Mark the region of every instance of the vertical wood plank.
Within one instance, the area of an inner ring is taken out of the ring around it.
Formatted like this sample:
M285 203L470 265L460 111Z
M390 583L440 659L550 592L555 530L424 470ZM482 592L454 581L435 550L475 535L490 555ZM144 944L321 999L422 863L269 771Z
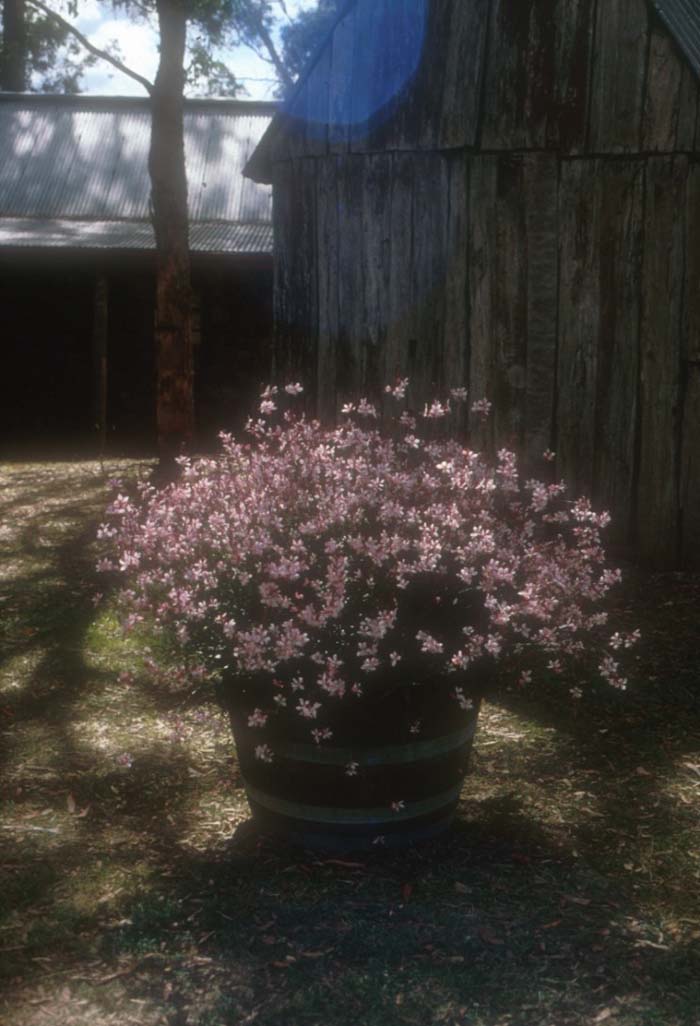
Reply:
M338 276L339 322L336 374L337 388L340 395L355 398L361 393L364 379L365 329L365 267L362 213L363 203L363 158L350 155L339 158L338 193Z
M681 56L666 27L654 19L651 30L642 137L642 150L647 151L667 152L692 150L694 143L694 128L697 117L699 87L686 62Z
M599 213L597 220L600 232L597 242L597 259L599 266L600 325L597 337L597 381L596 388L593 496L599 507L609 510L612 515L611 537L629 547L634 525L634 498L635 446L638 408L639 352L639 322L643 233L644 168L643 161L606 162L600 169L597 182Z
M355 74L354 69L357 13L353 8L336 26L329 48L331 52L328 80L328 117L329 123L328 140L330 153L346 153L349 148L353 113L352 103ZM362 41L358 39L357 46L362 47Z
M597 373L597 339L600 327L599 269L598 265L599 207L596 183L601 168L598 161L575 160L562 162L560 186L560 257L559 326L556 429L557 473L564 479L572 495L590 494L592 490L595 431L595 400Z
M555 154L533 154L526 161L523 197L526 210L525 220L527 275L527 336L523 453L525 467L532 473L541 474L543 451L552 447L557 343L558 231L558 162Z
M473 417L470 426L475 438L483 444L519 448L523 438L527 355L527 284L525 206L522 201L526 162L524 156L507 156L495 158L476 158L473 164L470 193L471 242L468 257L471 270L471 358L470 375L472 400L487 398L494 404L492 416L485 428Z
M700 85L694 72L685 61L681 61L682 69L679 103L679 111L676 144L678 150L684 152L691 152L700 148L695 139L695 127L700 116Z
M312 403L317 391L317 375L318 313L316 271L316 188L314 162L299 160L278 166L275 187L275 268L274 291L275 329L275 371L280 380L298 379L304 382L308 402Z
M595 59L593 71L589 136L589 151L595 153L636 152L640 148L649 22L649 5L646 0L606 0L598 4L595 35Z
M411 341L409 374L415 395L419 397L420 405L437 396L444 386L444 339L445 293L448 268L446 264L447 247L449 182L445 159L440 155L415 155L415 171L412 218L413 224L413 254L410 279L413 334Z
M432 117L437 121L436 140L438 148L445 149L474 145L477 137L480 100L489 16L490 0L473 0L469 3L454 3L449 0L440 0L446 13L438 23L444 27L443 44L446 48L441 94L431 99L437 106ZM426 47L426 53L435 52Z
M291 351L291 316L289 309L291 301L293 250L291 243L292 226L292 198L293 182L291 165L282 163L274 165L273 189L274 193L273 216L273 314L274 334L272 364L272 375L275 380L282 380L289 377L288 361Z
M493 229L496 217L497 204L498 158L477 156L470 159L469 190L469 235L467 255L469 270L469 365L468 369L470 402L492 395L493 359L492 344L493 328L492 277L497 271L497 251ZM493 447L493 419L483 423L478 419L470 418L469 426L472 443L489 449Z
M384 365L384 379L388 382L408 376L408 357L411 339L415 336L411 319L411 272L413 249L413 229L412 222L414 175L414 160L410 155L394 154L392 158L390 255L389 286L388 306L389 310Z
M337 348L339 333L338 251L338 158L332 156L317 162L317 207L318 211L317 234L316 271L318 277L318 312L319 330L316 410L320 419L325 422L333 422L337 411Z
M700 277L700 163L694 162L689 168L688 189L688 211L686 241L686 285L688 333L685 342L684 361L681 447L680 498L682 525L682 565L690 569L700 569L700 290L698 286Z
M387 309L390 280L391 220L391 156L383 155L368 155L362 162L363 175L362 196L362 236L364 244L363 255L365 270L364 291L365 327L364 387L368 395L381 396L384 385L384 354L387 332Z
M448 164L449 182L449 194L446 251L446 262L443 388L447 390L460 387L469 387L469 317L468 302L469 280L468 251L470 227L469 222L469 159L466 154L460 152L450 156ZM466 407L460 405L457 416L460 430L466 429Z
M650 565L669 568L678 559L679 498L679 468L681 340L686 330L683 320L684 242L688 162L686 157L651 157L647 166L645 233L641 338L641 429L638 510L638 529L641 555Z
M580 152L585 145L592 44L594 0L525 0L516 4L509 0L495 0L491 18L489 56L485 82L486 96L482 142L483 148L496 150L555 147L568 152Z

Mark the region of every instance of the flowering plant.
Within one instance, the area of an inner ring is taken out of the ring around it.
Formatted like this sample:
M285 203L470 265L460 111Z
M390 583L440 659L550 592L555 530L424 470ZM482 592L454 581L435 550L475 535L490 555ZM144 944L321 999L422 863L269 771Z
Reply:
M455 388L447 401L431 403L417 417L404 409L407 381L385 390L398 409L387 430L377 409L365 400L343 407L343 423L330 429L291 410L301 385L265 389L257 418L248 423L249 442L223 435L223 453L216 458L181 460L181 478L162 492L145 485L136 501L119 494L100 533L112 550L101 566L121 575L128 626L146 619L202 663L240 677L265 677L273 683L249 712L248 726L262 731L256 755L267 762L275 754L263 735L274 717L293 717L319 743L331 737L336 711L394 681L428 680L449 691L458 705L470 706L467 671L497 663L511 663L521 684L532 678L525 657L538 652L552 672L561 672L568 660L580 657L607 620L599 605L620 575L607 567L600 536L608 515L594 512L587 500L566 501L564 485L520 480L514 453L501 449L493 463L440 430L466 392ZM613 652L634 639L614 634L603 650L599 671L614 686L625 687ZM484 399L472 405L473 413L487 417L489 404Z

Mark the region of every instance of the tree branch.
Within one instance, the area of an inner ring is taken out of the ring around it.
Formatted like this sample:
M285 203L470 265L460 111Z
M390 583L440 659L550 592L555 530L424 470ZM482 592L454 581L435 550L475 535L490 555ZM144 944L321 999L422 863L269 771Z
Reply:
M86 50L98 58L107 62L119 71L139 83L151 95L153 91L153 83L128 67L107 52L95 46L70 22L54 11L40 0L25 0L28 4L42 12L57 23L79 41Z
M268 53L280 79L288 90L294 85L293 80L278 53L273 40L265 24L262 16L255 11L251 10L250 13L255 25L255 29L260 39Z

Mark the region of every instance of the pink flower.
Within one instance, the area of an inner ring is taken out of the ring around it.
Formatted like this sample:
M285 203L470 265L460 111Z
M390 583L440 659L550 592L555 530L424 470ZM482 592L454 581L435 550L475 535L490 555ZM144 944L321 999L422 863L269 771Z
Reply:
M268 719L268 715L264 713L259 709L256 708L253 713L248 718L248 726L251 728L264 728Z
M301 699L298 703L296 707L297 710L302 717L310 719L316 719L320 708L321 708L321 704L318 702L313 703L307 700Z
M471 404L471 412L484 418L485 418L490 414L492 407L492 403L486 399L480 399Z

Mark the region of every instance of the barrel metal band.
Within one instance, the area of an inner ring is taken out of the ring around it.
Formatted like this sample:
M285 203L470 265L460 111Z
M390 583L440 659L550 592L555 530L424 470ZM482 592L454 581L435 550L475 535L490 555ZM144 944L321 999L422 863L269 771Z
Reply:
M318 806L292 802L268 794L244 781L249 799L274 813L292 818L314 822L333 823L339 825L382 825L411 819L431 813L457 800L463 785L459 784L446 791L418 802L407 802L405 806L394 811L386 807L372 808L345 808Z
M295 761L327 765L345 766L351 762L355 762L361 767L407 764L429 759L451 752L464 744L475 735L476 717L466 728L441 737L410 744L396 745L366 750L336 747L325 745L320 746L292 743L275 744L275 754L279 757Z

